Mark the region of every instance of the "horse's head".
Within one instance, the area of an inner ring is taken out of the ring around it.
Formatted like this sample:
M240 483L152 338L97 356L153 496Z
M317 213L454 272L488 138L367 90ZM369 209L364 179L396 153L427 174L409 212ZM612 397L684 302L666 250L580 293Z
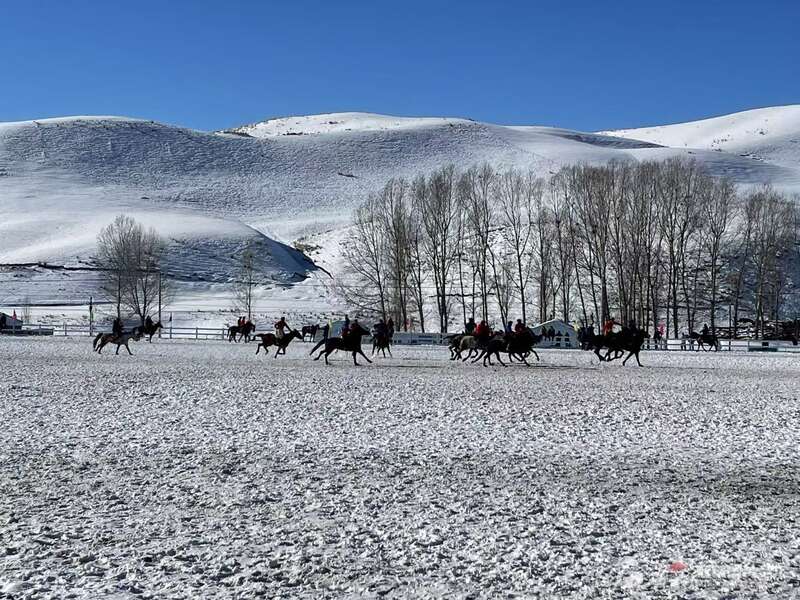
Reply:
M292 329L288 337L293 338L302 339L303 337L302 333L301 333L296 329Z

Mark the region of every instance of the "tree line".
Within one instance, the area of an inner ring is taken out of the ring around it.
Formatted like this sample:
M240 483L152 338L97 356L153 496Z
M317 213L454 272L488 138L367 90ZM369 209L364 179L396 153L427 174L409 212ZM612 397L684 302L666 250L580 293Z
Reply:
M612 162L602 166L580 165L565 167L545 180L536 173L478 165L462 171L451 165L411 179L393 178L356 208L343 248L346 271L337 290L349 304L361 311L425 329L433 327L445 332L472 316L488 321L497 316L503 324L517 315L526 322L557 318L594 326L610 318L624 324L632 321L651 331L664 327L667 337L677 337L683 326L692 330L707 321L714 332L730 319L735 336L741 319L750 318L758 334L787 316L787 301L798 285L800 217L797 202L769 187L741 191L730 180L712 176L693 160L675 158L660 162Z

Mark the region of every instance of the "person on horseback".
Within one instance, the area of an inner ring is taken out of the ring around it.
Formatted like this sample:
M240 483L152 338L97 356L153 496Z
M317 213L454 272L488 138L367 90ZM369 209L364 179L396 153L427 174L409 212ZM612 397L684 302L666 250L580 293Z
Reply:
M465 324L465 334L468 335L472 336L477 326L474 317L470 317L468 321Z
M710 330L708 326L708 324L704 323L701 333L702 336L707 337L710 335Z
M514 333L518 335L522 334L525 332L526 328L524 323L523 323L521 319L517 319L517 321L514 327Z
M154 324L149 314L145 318L144 324L145 330L149 332L154 326Z
M388 338L388 326L382 317L374 326L374 332L376 337L383 337Z
M282 316L279 321L274 323L275 333L276 339L280 340L284 337L286 329L290 329L285 319L285 316Z
M349 316L345 314L345 317L343 325L341 331L341 335L342 339L345 339L348 335L350 331L350 323Z
M481 320L474 330L473 334L480 344L485 346L488 342L490 338L492 333L491 329L488 325L485 320Z
M392 339L395 332L395 325L393 319L390 317L387 322L387 333L389 337L390 341Z
M121 318L118 315L114 320L112 324L112 333L115 338L120 337L123 332L123 326Z
M513 333L513 325L512 321L509 320L506 324L505 329L505 334L509 335Z

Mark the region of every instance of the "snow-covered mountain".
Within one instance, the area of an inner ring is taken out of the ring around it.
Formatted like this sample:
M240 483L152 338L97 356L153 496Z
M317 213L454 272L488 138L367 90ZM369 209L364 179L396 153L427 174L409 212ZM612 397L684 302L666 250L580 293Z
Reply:
M314 271L313 265L289 245L299 239L324 249L311 257L327 268L336 269L335 241L339 230L347 224L353 206L392 176L413 176L451 162L463 166L487 161L499 167L533 168L546 176L564 165L580 162L603 163L612 160L664 159L676 155L691 155L717 174L729 176L741 184L769 183L791 190L800 189L800 105L755 110L681 125L592 133L545 127L508 127L455 118L409 118L360 113L342 113L273 119L220 132L201 132L143 120L115 117L73 117L0 124L0 263L40 261L69 264L90 262L97 232L122 211L158 228L174 244L169 272L183 280L223 282L231 278L239 248L253 241L261 247L260 264L267 277L278 282L293 282ZM323 297L326 292L317 280L306 292Z

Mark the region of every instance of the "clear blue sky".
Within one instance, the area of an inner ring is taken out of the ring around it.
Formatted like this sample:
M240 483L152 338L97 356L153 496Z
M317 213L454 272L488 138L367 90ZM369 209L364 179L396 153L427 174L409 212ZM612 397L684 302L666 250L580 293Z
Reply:
M80 114L110 114L140 117L209 130L285 115L354 110L404 115L462 116L496 123L555 125L586 130L676 122L756 107L800 102L800 0L643 0L507 1L356 1L123 0L11 0L0 9L0 121Z

